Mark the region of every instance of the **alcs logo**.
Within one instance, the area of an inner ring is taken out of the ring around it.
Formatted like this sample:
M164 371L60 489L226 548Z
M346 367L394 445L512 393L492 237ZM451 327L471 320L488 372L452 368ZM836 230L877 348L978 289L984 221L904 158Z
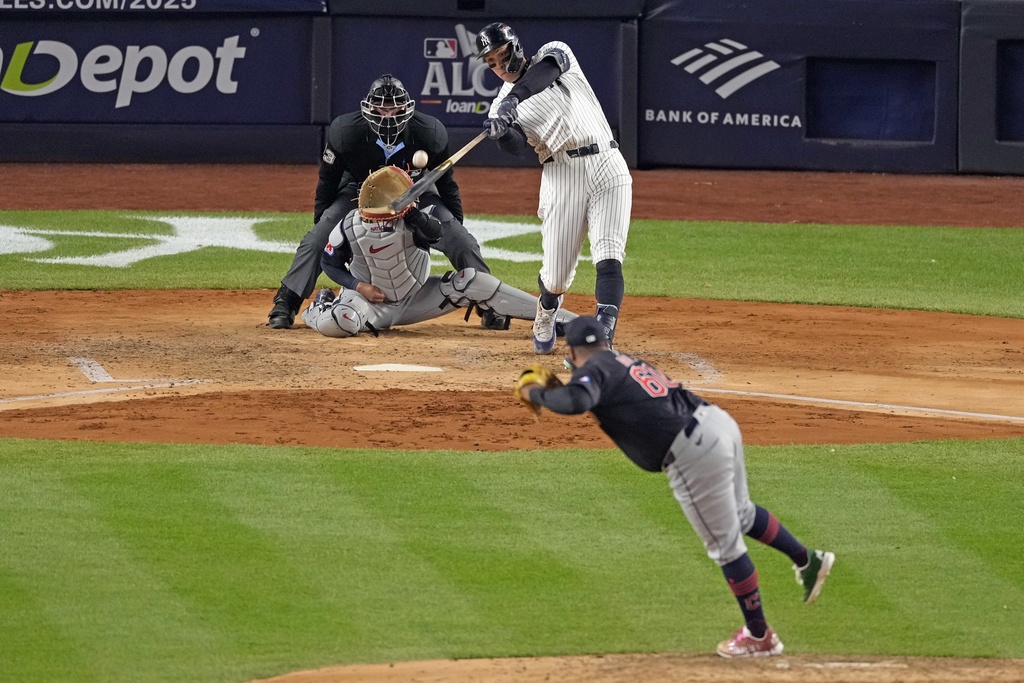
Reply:
M178 93L189 94L202 90L213 80L218 91L225 94L235 94L238 85L232 73L236 61L244 58L247 48L239 46L239 35L226 37L222 44L212 52L201 45L185 46L169 57L166 51L157 45L140 46L131 44L122 49L114 45L99 45L88 52L81 60L73 47L59 41L43 40L16 44L4 72L4 54L0 48L0 70L3 74L0 90L16 96L35 97L50 94L68 85L77 75L85 89L95 93L116 92L115 109L129 106L134 94L151 92L165 81ZM42 56L54 57L57 62L56 74L39 82L26 83L24 79L26 63Z

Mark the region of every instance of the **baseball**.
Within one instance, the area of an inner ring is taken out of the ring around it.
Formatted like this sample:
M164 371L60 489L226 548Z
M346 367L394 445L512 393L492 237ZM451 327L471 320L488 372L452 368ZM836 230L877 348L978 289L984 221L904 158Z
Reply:
M417 168L423 168L427 165L428 161L428 157L427 153L423 150L418 150L413 154L412 161L413 165Z

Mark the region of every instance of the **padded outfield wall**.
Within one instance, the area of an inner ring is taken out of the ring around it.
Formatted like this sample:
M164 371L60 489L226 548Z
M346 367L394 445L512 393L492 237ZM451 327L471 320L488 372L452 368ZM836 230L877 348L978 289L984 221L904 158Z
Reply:
M960 171L967 172L1024 174L1024 3L1010 0L965 0L963 4L960 95L961 111L959 138Z
M958 49L960 6L956 0L773 0L769 2L729 2L725 0L675 0L650 9L641 25L640 120L640 160L646 165L948 173L956 171Z
M571 45L603 104L627 160L635 167L690 167L938 173L1024 173L1024 0L591 0L570 5L529 0L0 0L0 161L201 162L315 163L322 149L324 129L335 115L356 109L373 77L389 71L403 79L421 110L441 118L451 132L453 150L478 132L499 82L471 52L475 33L489 21L506 20L518 30L528 52L551 39ZM463 165L535 165L535 157L509 158L491 145L480 145Z
M573 4L574 16L566 17L566 3L531 0L455 0L428 2L417 0L331 0L330 9L334 23L334 58L333 98L340 111L354 110L375 76L385 71L398 75L417 100L417 109L439 118L450 129L452 151L479 134L491 102L502 83L474 53L475 34L491 21L505 20L514 27L528 53L553 39L565 42L573 50L599 98L627 161L636 166L636 126L638 23L643 11L644 0L592 0ZM539 160L532 152L522 158L505 155L493 145L480 145L460 163L466 165L536 166ZM387 49L380 49L381 41L386 41Z
M317 157L321 148L322 126L315 116L327 112L316 100L328 91L315 67L314 53L329 54L330 23L322 0L0 0L0 161L199 162L306 162Z

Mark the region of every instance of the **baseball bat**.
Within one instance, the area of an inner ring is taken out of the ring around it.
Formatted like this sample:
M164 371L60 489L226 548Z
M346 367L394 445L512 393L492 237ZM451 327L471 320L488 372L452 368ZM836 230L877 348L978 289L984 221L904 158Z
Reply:
M447 170L457 162L486 137L486 133L482 132L449 158L427 173L400 196L389 204L389 208L393 213L397 213L410 205L433 185Z

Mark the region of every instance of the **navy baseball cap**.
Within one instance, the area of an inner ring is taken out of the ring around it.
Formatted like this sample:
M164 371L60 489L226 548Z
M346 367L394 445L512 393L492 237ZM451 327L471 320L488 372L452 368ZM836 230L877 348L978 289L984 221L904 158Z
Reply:
M565 339L567 344L572 347L586 346L602 341L606 342L607 338L604 327L594 316L580 316L565 324Z

